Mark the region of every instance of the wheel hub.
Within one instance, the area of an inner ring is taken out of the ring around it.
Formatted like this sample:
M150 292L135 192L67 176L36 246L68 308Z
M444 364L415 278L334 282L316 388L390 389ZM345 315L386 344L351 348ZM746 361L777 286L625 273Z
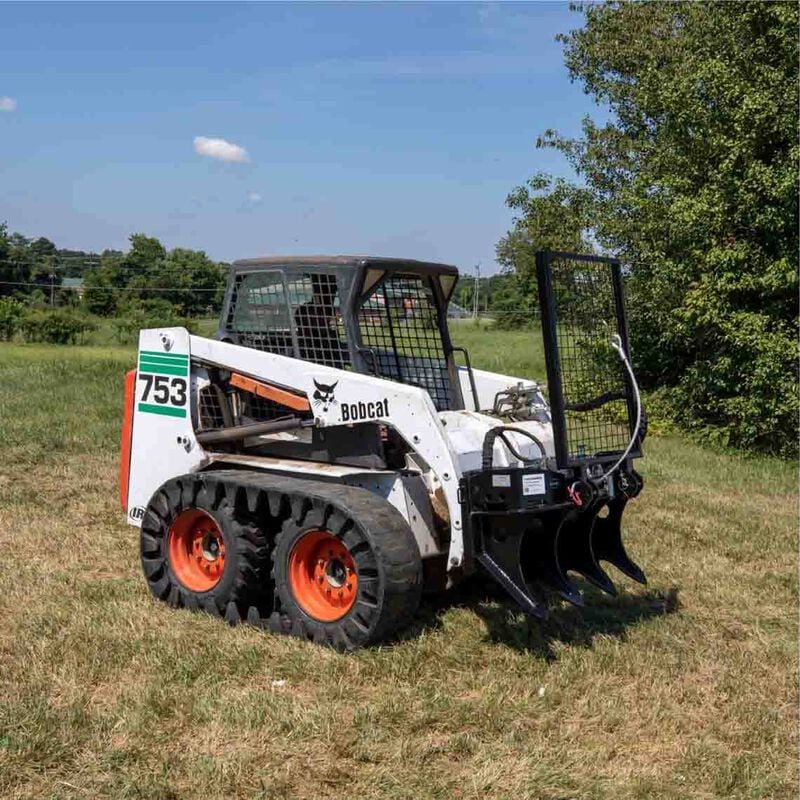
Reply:
M204 592L213 589L222 577L225 564L225 546L221 530L215 519L206 511L199 509L187 509L178 514L170 527L168 537L168 551L170 567L178 581L191 591Z
M288 571L290 588L297 603L308 615L320 621L330 622L339 619L347 614L354 604L357 596L358 580L356 566L352 556L346 546L330 532L323 530L313 530L303 534L294 546L289 557Z
M325 572L325 576L329 584L334 588L340 588L344 585L347 578L346 568L343 562L337 558L332 558L327 561Z
M218 557L221 550L221 541L212 533L206 533L203 538L202 543L202 555L207 561L214 562Z

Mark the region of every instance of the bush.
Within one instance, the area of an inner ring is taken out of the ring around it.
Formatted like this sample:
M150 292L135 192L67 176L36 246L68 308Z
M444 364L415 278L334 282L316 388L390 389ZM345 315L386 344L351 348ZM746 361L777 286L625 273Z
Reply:
M97 327L95 323L86 317L68 310L58 309L52 311L38 310L29 311L21 320L21 330L26 342L42 342L54 344L76 344L84 333L93 330Z
M532 324L538 317L538 309L535 302L529 297L524 294L522 285L516 275L508 275L506 280L497 291L490 307L490 312L495 320L495 327L502 330L510 330L522 328Z
M137 343L139 331L143 329L174 327L184 327L191 333L197 333L197 327L194 321L179 317L169 303L162 307L156 306L161 301L144 301L141 306L129 307L124 315L113 320L111 324L117 341L122 344Z
M20 322L24 314L24 306L18 301L8 297L0 298L0 340L7 341L13 338L20 326Z

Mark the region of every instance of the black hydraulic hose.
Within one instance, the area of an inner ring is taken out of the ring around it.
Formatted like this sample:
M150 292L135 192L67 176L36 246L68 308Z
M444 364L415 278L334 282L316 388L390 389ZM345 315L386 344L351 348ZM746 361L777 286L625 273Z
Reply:
M486 470L491 469L493 464L493 447L496 438L500 438L514 457L526 464L530 464L536 461L544 461L546 457L546 451L541 441L533 434L523 429L511 426L499 426L489 430L484 439L482 454L482 468ZM521 455L505 435L510 432L519 434L526 437L534 442L540 450L541 455L540 459L530 459Z
M217 430L199 433L196 437L199 444L204 446L213 444L224 443L241 440L252 436L256 436L287 431L303 427L309 427L314 425L314 421L297 417L292 417L287 419L270 421L225 428Z

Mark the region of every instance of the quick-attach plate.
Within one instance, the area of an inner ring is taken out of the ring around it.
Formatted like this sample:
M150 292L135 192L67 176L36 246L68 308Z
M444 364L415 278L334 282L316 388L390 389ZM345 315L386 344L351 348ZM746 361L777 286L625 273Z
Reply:
M485 512L534 511L559 502L556 498L563 494L564 480L560 473L534 468L495 468L465 474L465 484L470 506L473 511Z

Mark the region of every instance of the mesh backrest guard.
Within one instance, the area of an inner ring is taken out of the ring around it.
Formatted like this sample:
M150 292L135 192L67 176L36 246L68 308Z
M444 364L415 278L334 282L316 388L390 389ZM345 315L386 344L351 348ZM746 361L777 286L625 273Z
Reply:
M617 353L611 346L612 335L620 335L625 351L629 352L620 263L612 259L546 251L537 253L537 268L550 401L557 459L560 467L615 460L629 443L635 419L635 407L627 373Z

